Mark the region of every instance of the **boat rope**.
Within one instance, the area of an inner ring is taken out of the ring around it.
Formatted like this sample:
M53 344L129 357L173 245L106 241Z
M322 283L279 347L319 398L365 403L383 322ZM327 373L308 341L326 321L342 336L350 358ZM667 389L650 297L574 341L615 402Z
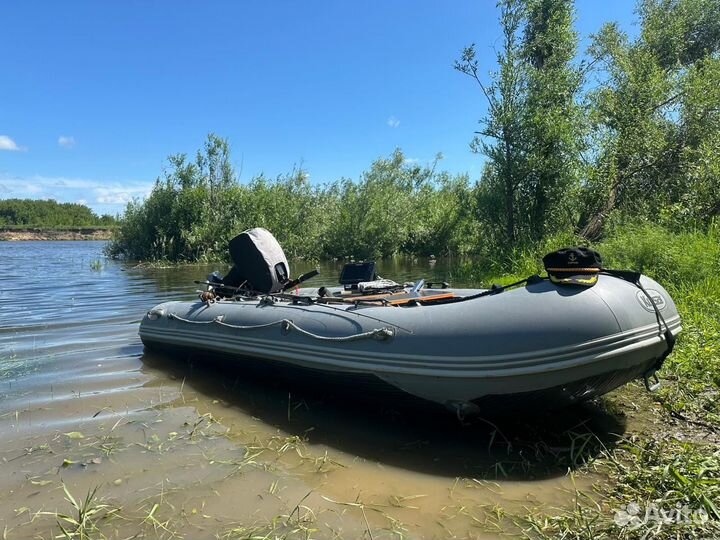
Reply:
M351 305L341 301L336 302L346 307L341 308L322 302L316 301L316 298L309 296L302 296L285 294L279 295L274 295L283 299L290 300L293 306L296 300L304 301L309 305L320 307L345 315L351 314L355 316L365 318L380 323L388 325L392 325L393 328L401 330L410 334L414 334L413 330L402 326L396 323L392 323L381 318L362 313L356 310L364 303L360 302L356 302ZM291 306L284 304L275 304L276 307L291 308ZM376 305L368 301L367 305ZM389 305L384 299L382 301Z
M540 282L545 279L537 275L531 275L531 276L510 284L502 286L494 285L491 288L475 294L466 296L459 296L438 302L438 305L445 304L463 302L488 296L498 294L508 289L514 288L524 284L532 284Z
M652 369L653 373L661 368L665 360L673 350L677 339L672 333L668 324L665 320L653 298L641 283L641 272L622 270L617 270L602 268L602 272L624 280L638 287L649 301L654 310L658 325L659 335L664 336L666 343L666 350L658 357L656 362Z
M287 334L292 330L299 332L301 334L320 341L339 342L346 342L372 338L378 340L388 340L394 337L396 331L391 327L376 328L369 331L343 336L322 336L306 330L295 324L292 320L286 319L255 325L237 325L224 322L221 316L208 320L201 321L186 319L174 313L169 313L167 317L172 320L174 319L185 323L194 324L216 324L226 327L239 330L253 330L267 328L275 326L280 326L283 333Z
M215 320L197 321L186 319L177 315L173 313L168 313L167 318L170 320L178 320L182 322L193 324L211 324L215 322Z

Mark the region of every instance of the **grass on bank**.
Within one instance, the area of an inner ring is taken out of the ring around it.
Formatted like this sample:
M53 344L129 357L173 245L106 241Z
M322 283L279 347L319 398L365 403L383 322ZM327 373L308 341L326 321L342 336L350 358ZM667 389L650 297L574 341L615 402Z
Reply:
M653 397L664 408L661 418L644 433L627 435L614 449L603 452L588 468L606 475L609 482L596 493L577 493L577 505L569 511L531 511L515 519L527 538L717 538L720 532L720 228L716 222L706 231L674 233L657 226L647 224L614 228L606 240L593 246L602 254L607 267L638 270L655 279L667 289L675 301L683 321L683 332L660 373L664 387ZM570 237L551 239L538 250L516 254L514 275L503 278L501 284L541 271L540 258L546 252L559 247L579 243ZM620 527L615 521L616 511L639 510L638 520ZM672 511L688 508L701 518L692 522L682 521ZM652 515L653 509L666 511L665 522ZM474 277L487 280L485 271L476 267Z

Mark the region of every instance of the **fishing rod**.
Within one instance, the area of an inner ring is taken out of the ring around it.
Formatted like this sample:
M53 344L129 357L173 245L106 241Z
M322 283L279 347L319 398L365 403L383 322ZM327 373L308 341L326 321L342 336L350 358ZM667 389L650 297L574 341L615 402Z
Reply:
M237 286L228 285L222 282L215 282L207 280L194 280L194 283L202 285L211 286L215 289L231 292L233 296L241 292L246 292L252 295L258 296L268 294L278 295L278 293L265 293L251 289L244 288L246 281ZM300 284L320 274L319 269L315 269L301 275L297 278L289 281L282 286L281 293L299 285Z

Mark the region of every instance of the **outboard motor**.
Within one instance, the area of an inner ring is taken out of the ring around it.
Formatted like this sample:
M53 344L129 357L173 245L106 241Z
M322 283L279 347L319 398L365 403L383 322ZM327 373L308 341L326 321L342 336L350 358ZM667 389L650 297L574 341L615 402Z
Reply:
M223 282L227 286L245 289L264 294L270 294L282 291L289 282L290 271L287 259L279 243L269 231L263 228L254 228L246 230L229 241L229 252L234 265L230 272L223 278Z

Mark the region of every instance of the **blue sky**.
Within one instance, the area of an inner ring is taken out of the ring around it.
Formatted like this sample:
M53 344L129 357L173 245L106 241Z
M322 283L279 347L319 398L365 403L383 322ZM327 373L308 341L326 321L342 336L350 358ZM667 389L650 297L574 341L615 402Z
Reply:
M500 33L495 2L488 0L444 2L419 1L321 2L260 2L220 1L201 3L158 1L76 2L29 1L5 3L0 23L5 52L0 56L0 198L52 198L64 202L85 202L99 213L120 213L129 198L146 196L169 154L197 151L210 131L229 139L235 165L245 182L261 172L273 177L301 165L315 183L344 177L357 179L373 160L400 147L410 159L428 163L439 151L445 156L439 167L452 172L468 172L473 180L479 177L483 158L470 152L468 144L486 107L476 86L451 68L463 47L475 42L484 74L493 69ZM633 3L629 0L577 1L577 28L583 39L611 19L633 33Z

